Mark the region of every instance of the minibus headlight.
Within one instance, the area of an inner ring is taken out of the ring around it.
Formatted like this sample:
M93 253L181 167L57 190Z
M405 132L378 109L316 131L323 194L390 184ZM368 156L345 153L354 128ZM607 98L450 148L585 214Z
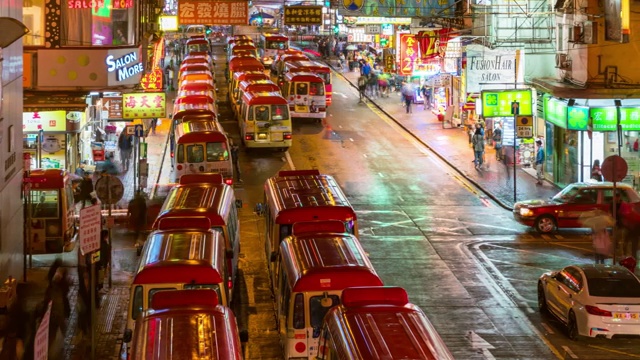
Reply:
M265 132L259 132L258 135L258 139L261 140L266 140L267 138L267 133Z

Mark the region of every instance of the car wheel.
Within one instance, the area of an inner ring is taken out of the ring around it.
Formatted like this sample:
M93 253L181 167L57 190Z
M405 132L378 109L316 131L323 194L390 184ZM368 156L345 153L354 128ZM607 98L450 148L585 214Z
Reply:
M539 312L543 315L545 315L549 313L549 311L546 300L546 297L542 283L538 283L538 306Z
M570 311L567 322L567 334L569 338L570 339L576 341L579 339L579 335L578 326L575 315L573 311Z
M552 216L548 215L543 215L536 219L535 223L535 227L538 232L543 233L550 233L555 231L557 226L555 220Z

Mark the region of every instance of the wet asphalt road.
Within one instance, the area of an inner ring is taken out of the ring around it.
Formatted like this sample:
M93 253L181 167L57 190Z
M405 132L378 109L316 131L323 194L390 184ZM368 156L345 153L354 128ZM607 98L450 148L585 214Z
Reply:
M638 340L615 340L591 339L574 342L566 338L563 326L553 319L541 317L537 310L536 282L540 274L574 263L591 262L591 242L584 232L570 230L542 236L516 223L509 212L500 208L372 106L358 103L355 90L334 73L334 96L326 122L321 124L305 120L294 120L294 146L286 153L264 151L240 152L243 183L236 185L236 195L245 202L241 214L242 247L241 274L236 289L239 301L234 308L241 328L249 329L250 339L245 348L246 359L274 359L281 358L263 248L264 220L253 213L253 206L262 200L264 181L279 170L316 168L335 177L347 194L359 217L360 236L363 246L385 283L406 288L412 301L424 310L454 355L458 359L632 359L640 357ZM222 125L238 141L238 125L227 108L223 74L221 68L217 73ZM223 64L222 51L217 49L217 64Z

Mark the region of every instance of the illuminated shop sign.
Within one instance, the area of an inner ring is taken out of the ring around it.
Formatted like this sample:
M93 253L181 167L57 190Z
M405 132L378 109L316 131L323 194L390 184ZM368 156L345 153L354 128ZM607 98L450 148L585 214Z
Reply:
M122 98L123 104L123 118L126 119L151 118L161 118L166 116L166 93L125 93Z
M144 70L143 64L138 60L138 53L134 51L123 56L117 59L112 55L108 55L106 59L107 68L108 72L112 72L117 71L117 75L116 77L117 81L122 81L132 76L143 72Z
M514 101L518 102L519 114L520 115L528 116L533 114L532 98L530 90L513 90L509 91L482 91L482 113L485 118L494 117L513 117L512 108L512 104Z
M133 7L133 0L114 0L112 5L110 0L68 0L67 3L69 9L99 9L103 8L112 9L127 9Z

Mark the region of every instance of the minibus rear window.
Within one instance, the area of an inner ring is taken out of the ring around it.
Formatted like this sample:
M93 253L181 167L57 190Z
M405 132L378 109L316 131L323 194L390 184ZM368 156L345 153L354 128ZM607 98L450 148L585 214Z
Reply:
M178 290L175 288L156 288L149 290L148 303L148 308L151 308L151 304L152 300L154 294L160 291L174 290Z
M323 307L321 303L324 295L319 296L312 296L309 300L309 309L310 316L311 324L310 324L313 329L313 337L315 338L319 337L323 319L326 314L330 308L339 305L340 300L338 295L329 295L327 296L332 302L331 306Z
M133 320L136 320L141 312L143 311L143 287L141 286L136 286L134 290L134 294L132 302L132 313L131 315Z
M299 293L295 295L293 314L293 329L304 329L305 327L304 299L303 294Z

